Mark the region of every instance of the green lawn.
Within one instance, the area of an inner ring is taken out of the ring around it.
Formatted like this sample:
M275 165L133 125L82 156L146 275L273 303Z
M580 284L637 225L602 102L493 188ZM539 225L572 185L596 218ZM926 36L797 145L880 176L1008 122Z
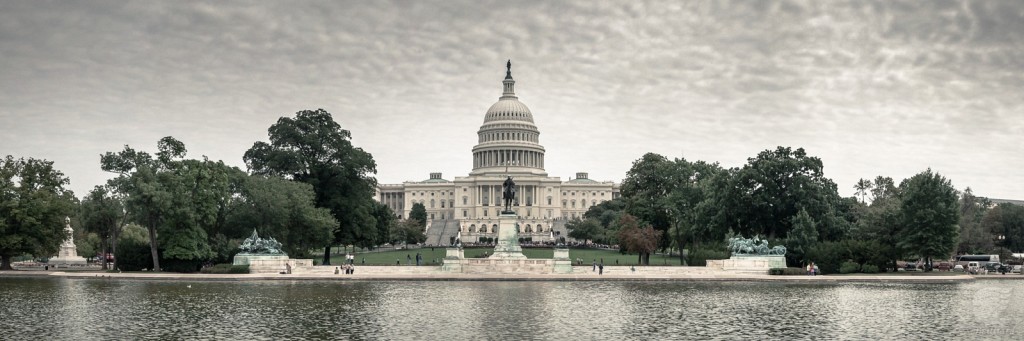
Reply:
M417 253L422 254L424 265L438 265L445 256L446 249L442 247L431 248L426 247L417 249L356 253L355 264L378 265L396 265L396 262L407 266L411 258L411 265L415 263L415 257ZM581 258L586 265L603 260L606 265L614 265L619 264L624 265L637 264L637 255L624 255L612 250L586 249L570 249L570 258L574 260ZM524 248L523 253L529 258L553 258L553 248ZM680 265L677 257L670 258L660 254L651 255L651 265ZM463 249L465 257L470 258L481 256L485 253L493 253L493 247L468 247ZM342 264L345 258L343 253L333 253L330 263L334 265ZM317 262L323 257L318 257Z

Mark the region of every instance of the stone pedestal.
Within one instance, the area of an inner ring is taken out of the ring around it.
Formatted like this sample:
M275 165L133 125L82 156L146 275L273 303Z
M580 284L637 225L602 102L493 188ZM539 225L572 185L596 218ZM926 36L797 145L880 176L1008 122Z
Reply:
M776 268L786 268L786 262L785 257L780 255L761 255L739 256L734 255L728 259L720 260L707 260L707 267L718 268L728 271L753 272L760 273L767 273L769 269Z
M233 265L248 265L250 273L258 274L259 273L276 273L287 272L288 266L286 265L291 265L294 273L295 266L287 255L277 254L279 255L253 254L239 253L234 256L233 261ZM310 260L310 266L312 265Z
M450 247L446 249L446 257L442 261L442 271L449 272L454 272L458 273L463 271L464 250L459 247Z
M499 227L497 241L494 252L489 258L494 259L526 259L527 257L522 254L522 249L518 242L518 218L514 213L504 212L498 217Z
M60 251L57 257L50 258L48 261L48 264L56 266L65 265L86 265L87 261L85 258L77 255L75 245L69 246L62 246Z
M553 273L572 273L572 262L569 256L569 248L555 248L553 258Z

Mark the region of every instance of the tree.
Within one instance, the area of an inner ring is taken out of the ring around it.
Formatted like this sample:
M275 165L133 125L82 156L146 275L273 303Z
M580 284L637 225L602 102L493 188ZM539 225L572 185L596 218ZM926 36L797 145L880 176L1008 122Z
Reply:
M988 215L991 202L987 198L974 196L972 191L969 187L961 194L959 205L960 213L958 246L957 244L956 254L986 254L992 252L995 246L994 243L995 237L992 232L991 227L983 227L983 220Z
M626 200L626 212L660 231L667 231L672 224L672 219L670 209L666 199L678 183L674 177L676 173L675 165L664 156L654 153L647 153L634 162L622 184L621 191L622 195ZM668 247L669 239L659 240L659 246Z
M387 243L391 240L389 235L392 230L393 225L397 224L397 219L393 211L386 204L378 203L374 206L373 215L376 225L376 236L373 244L371 248L383 243Z
M872 189L873 185L871 181L863 178L862 178L854 185L854 189L856 189L856 195L861 196L861 203L866 203L866 196L871 189Z
M427 218L427 213L425 207L422 203L413 203L408 219L408 220L412 220L417 221L421 224L420 227L425 229Z
M101 170L118 174L117 178L110 180L112 185L127 198L126 206L134 220L146 227L148 234L153 271L160 271L159 252L159 244L157 240L157 228L163 224L173 206L171 194L166 187L169 167L172 161L185 155L184 145L172 137L168 136L161 139L158 143L157 158L153 158L146 152L137 151L126 145L122 151L117 153L107 152L101 156Z
M423 224L417 220L413 219L406 219L394 225L395 229L390 234L394 244L398 244L400 242L404 242L405 244L416 243L420 243L426 240L426 236L422 227Z
M307 257L311 248L319 246L332 238L331 233L337 226L337 222L327 209L315 207L313 189L311 185L274 177L248 176L245 181L240 198L232 203L229 215L232 235L243 235L255 228L260 235L274 238L280 242L285 252L294 257Z
M815 222L819 222L819 228L828 230L820 234L832 239L842 239L850 222L841 220L845 215L836 208L841 200L835 184L823 175L823 163L819 158L810 156L801 148L778 147L774 150L763 151L741 168L730 169L727 177L721 177L712 181L714 188L711 192L708 204L703 209L703 214L708 215L702 219L719 230L731 229L735 232L744 235L766 235L769 239L784 238L792 227L792 219L801 210L805 210Z
M672 181L676 184L665 199L673 224L668 233L679 251L680 264L686 265L686 258L682 256L688 240L695 248L703 241L721 240L721 235L714 230L701 226L699 222L700 208L701 203L707 200L712 189L710 187L716 177L723 173L723 169L716 163L707 163L703 161L691 162L681 158L675 160L671 169Z
M121 197L111 185L95 186L80 204L82 225L85 230L96 233L104 241L103 245L110 248L104 247L103 269L108 269L108 264L106 254L117 254L117 241L124 226L127 222L127 213ZM117 269L117 258L115 257L113 266Z
M887 259L890 268L897 269L897 261L902 258L903 252L897 245L900 240L899 235L902 225L900 208L902 204L895 188L883 195L875 196L870 206L867 207L858 223L857 234L850 236L854 239L876 241L883 252L882 256Z
M909 253L923 258L927 264L925 268L931 268L932 258L936 257L949 258L957 244L958 236L959 207L957 191L952 186L949 180L934 172L930 168L925 171L903 181L899 187L900 207L902 225L899 235L901 240L896 244Z
M805 210L801 210L793 219L793 228L786 242L787 251L786 256L796 264L806 264L808 260L806 253L818 243L818 230L809 214Z
M896 195L897 191L894 180L890 177L878 176L873 180L872 188L870 190L874 201L880 198L887 198Z
M983 229L990 232L989 235L997 240L1000 247L1006 248L1012 252L1019 252L1024 251L1024 206L1017 205L1009 203L1002 203L987 212L981 223Z
M577 240L584 241L590 240L596 241L603 237L603 230L599 222L595 219L581 219L577 218L566 222L565 226L568 231L568 236Z
M127 198L126 205L132 219L147 227L154 272L161 271L161 260L168 260L173 270L189 272L198 270L201 263L214 257L216 253L210 246L210 240L226 240L222 235L228 205L235 196L244 173L219 161L183 159L187 151L183 143L169 136L158 141L158 151L155 158L144 152L139 152L127 146L117 154L109 152L101 156L101 168L119 175L109 183Z
M11 263L12 257L27 253L40 257L44 257L56 254L59 250L59 245L68 237L64 230L64 219L74 211L74 194L63 187L69 184L69 179L61 172L53 168L53 161L28 158L15 159L8 154L0 163L0 270L12 270Z
M619 223L618 240L627 252L636 252L638 255L638 263L645 265L649 265L650 261L650 254L656 250L661 237L662 231L655 230L652 226L648 225L641 227L636 217L625 213L620 219Z
M312 185L316 196L316 206L329 209L339 223L339 228L334 233L333 243L362 243L368 238L375 238L375 222L370 222L376 181L371 175L377 171L372 155L352 145L350 132L341 127L326 110L319 109L315 111L308 110L297 112L295 118L282 117L268 129L270 143L258 141L244 154L243 158L250 172L257 175L276 176ZM330 264L330 241L325 242L323 264Z

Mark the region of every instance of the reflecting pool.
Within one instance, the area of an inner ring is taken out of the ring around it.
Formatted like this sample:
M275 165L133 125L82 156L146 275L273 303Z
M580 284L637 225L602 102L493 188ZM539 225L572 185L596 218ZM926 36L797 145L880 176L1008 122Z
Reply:
M1024 280L988 280L957 284L904 284L900 283L814 284L747 282L618 282L360 281L274 281L206 282L38 278L0 278L0 339L50 340L135 339L350 339L362 340L551 339L583 340L596 339L903 339L926 340L957 339L1024 339Z

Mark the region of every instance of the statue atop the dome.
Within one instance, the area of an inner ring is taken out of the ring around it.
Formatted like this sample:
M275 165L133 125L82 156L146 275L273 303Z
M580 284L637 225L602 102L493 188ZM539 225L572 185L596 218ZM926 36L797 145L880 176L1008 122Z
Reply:
M509 175L503 183L503 191L504 209L502 213L509 213L513 212L511 208L515 195L515 183Z
M506 65L507 68L506 79L511 79L511 63L510 59L509 59Z

